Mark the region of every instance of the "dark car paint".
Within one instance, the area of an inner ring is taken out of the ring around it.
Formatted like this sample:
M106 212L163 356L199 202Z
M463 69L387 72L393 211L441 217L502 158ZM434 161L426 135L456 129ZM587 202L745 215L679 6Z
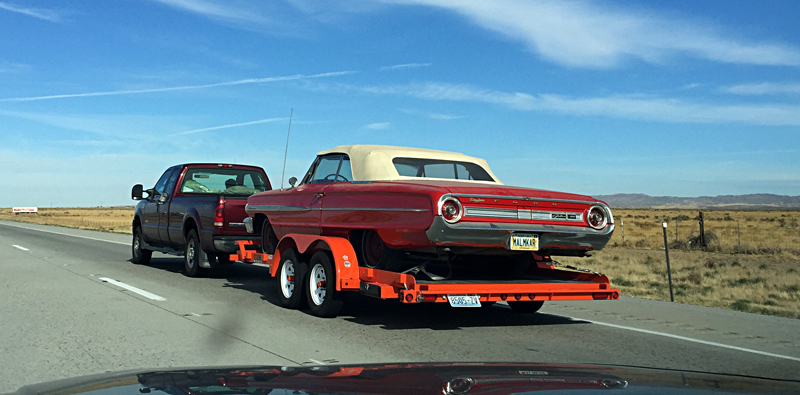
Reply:
M737 393L746 394L794 394L800 392L800 381L775 379L686 371L603 365L561 365L526 363L473 363L407 363L372 365L273 366L213 368L200 368L146 371L131 371L82 377L21 387L15 395L54 394L135 395L154 393L198 395L226 393L257 394L280 393L424 394L505 394L547 391L571 394L593 393L648 394L654 393L705 394Z

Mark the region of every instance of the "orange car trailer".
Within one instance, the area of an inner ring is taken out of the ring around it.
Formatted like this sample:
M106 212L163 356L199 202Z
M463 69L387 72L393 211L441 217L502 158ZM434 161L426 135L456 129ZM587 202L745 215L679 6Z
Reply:
M556 268L549 257L535 255L535 262L523 276L506 279L479 279L459 280L437 279L422 280L409 273L400 273L363 267L359 267L355 251L346 238L296 234L288 234L280 240L274 254L261 254L259 242L249 241L238 241L239 250L230 256L231 260L266 267L276 280L279 289L278 296L283 306L289 308L300 308L306 304L313 314L322 317L336 316L341 309L343 292L359 292L364 295L382 299L393 299L403 303L449 303L454 307L475 307L504 300L514 311L530 313L538 311L544 301L589 300L615 300L619 298L619 290L611 287L609 279L604 275L586 270L571 268L566 269Z

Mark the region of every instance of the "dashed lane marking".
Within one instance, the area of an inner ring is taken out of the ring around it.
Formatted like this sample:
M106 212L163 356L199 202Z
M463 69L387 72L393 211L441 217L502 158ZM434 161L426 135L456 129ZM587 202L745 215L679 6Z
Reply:
M106 277L99 277L99 280L109 283L116 286L138 294L153 300L162 301L166 301L166 299L160 296L138 288Z

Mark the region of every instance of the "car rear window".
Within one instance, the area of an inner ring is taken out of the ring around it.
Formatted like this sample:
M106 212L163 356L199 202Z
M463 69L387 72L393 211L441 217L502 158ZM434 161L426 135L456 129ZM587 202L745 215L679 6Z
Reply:
M468 162L452 161L431 159L409 158L394 158L393 163L400 176L415 177L463 180L488 181L494 182L495 180L489 175L487 171L477 164Z
M255 193L265 191L270 189L269 185L266 181L265 177L258 171L246 169L228 168L191 168L186 172L181 185L180 192L184 194L215 194L249 196Z

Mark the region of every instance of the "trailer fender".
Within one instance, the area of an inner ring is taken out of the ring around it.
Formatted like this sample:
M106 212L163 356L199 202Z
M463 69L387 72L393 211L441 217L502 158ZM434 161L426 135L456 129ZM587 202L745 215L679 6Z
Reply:
M277 247L273 257L273 262L279 262L281 253L289 248L296 248L299 253L307 256L311 256L318 251L328 251L333 259L333 263L336 269L336 291L360 290L359 268L355 252L352 246L348 240L340 237L328 237L312 235L292 234L288 234L281 239ZM272 265L271 270L271 275L275 277L278 265Z

